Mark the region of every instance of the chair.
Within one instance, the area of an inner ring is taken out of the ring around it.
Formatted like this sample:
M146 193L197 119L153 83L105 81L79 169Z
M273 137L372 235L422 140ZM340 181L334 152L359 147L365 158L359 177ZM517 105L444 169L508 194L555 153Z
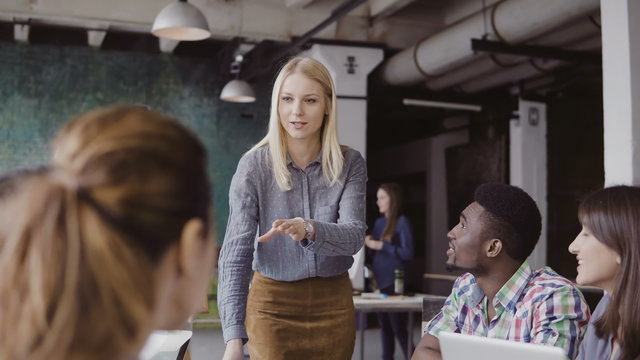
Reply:
M423 298L422 324L423 331L427 324L441 309L444 304L446 297L437 295L429 295Z

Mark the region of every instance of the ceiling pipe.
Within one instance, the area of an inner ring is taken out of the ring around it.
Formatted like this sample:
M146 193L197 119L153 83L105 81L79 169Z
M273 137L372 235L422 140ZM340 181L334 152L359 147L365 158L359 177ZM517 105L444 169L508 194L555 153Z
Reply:
M566 61L554 60L532 59L529 61L513 67L479 77L468 82L459 85L458 88L466 93L476 93L484 90L514 82L531 77L547 73L556 68L568 64ZM572 45L570 50L595 50L601 48L601 38L597 36Z
M381 69L382 80L391 85L410 85L418 83L426 78L440 75L472 59L474 54L470 46L470 38L482 38L485 34L485 14L488 18L489 28L488 40L500 40L507 43L519 43L540 35L567 21L590 14L599 9L600 0L540 0L536 1L524 0L507 0L496 4L487 10L464 20L424 40L417 45L402 51L385 62Z
M489 73L501 70L507 67L512 67L529 59L527 57L498 54L489 55L485 54L477 54L472 61L465 63L464 65L451 70L441 76L426 80L426 86L430 89L436 91L447 89L461 83L466 82ZM529 45L538 45L564 47L569 47L579 41L596 36L600 35L600 30L594 23L591 16L586 18L586 16L573 24L557 27L527 43ZM594 17L599 20L599 13Z

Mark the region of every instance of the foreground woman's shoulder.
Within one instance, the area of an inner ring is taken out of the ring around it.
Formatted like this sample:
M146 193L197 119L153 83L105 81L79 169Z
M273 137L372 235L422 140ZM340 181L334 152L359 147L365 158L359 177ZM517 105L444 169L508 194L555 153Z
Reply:
M251 166L254 166L262 164L266 161L269 161L269 151L268 146L263 146L256 149L251 150L242 155L240 162Z
M363 158L359 151L356 150L350 147L345 145L341 145L341 150L344 157L345 161L352 161L358 159L363 159Z

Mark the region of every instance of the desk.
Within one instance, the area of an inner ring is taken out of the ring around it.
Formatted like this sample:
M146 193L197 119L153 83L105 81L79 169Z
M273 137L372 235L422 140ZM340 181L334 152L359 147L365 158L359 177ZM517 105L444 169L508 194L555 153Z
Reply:
M407 352L410 358L413 342L413 318L412 314L416 312L421 312L423 307L423 298L431 296L429 295L417 295L412 297L398 296L392 296L383 299L377 298L365 298L358 296L353 296L355 310L359 312L360 338L360 358L364 360L364 317L367 312L408 312L408 333Z

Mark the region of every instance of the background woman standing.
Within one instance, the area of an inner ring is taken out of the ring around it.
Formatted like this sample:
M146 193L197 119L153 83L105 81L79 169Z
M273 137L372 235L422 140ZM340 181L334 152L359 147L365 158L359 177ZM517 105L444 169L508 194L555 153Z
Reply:
M335 86L327 69L319 62L306 58L294 58L283 67L276 79L273 90L268 134L241 158L232 181L229 195L230 213L219 265L218 303L226 342L225 359L242 359L242 342L247 340L251 359L351 359L355 340L355 317L351 284L347 272L353 261L352 256L362 247L364 235L366 165L361 155L355 150L340 146L337 135L336 102Z
M394 273L398 268L406 275L406 263L413 258L414 244L411 229L408 219L400 214L402 203L402 189L397 183L384 183L377 190L377 205L382 216L376 220L373 228L372 235L368 235L365 239L366 246L374 251L372 263L374 276L379 288L382 293L392 295L394 294ZM406 358L411 355L406 353L408 337L407 330L407 313L377 313L381 328L383 355L383 359L393 359L394 349L394 335L399 342Z
M593 313L585 335L580 345L577 359L615 359L628 360L640 358L640 305L638 301L640 295L640 188L628 186L616 186L599 190L587 196L580 205L578 215L583 229L569 247L569 251L577 256L578 264L576 282L581 285L594 286L607 291Z

